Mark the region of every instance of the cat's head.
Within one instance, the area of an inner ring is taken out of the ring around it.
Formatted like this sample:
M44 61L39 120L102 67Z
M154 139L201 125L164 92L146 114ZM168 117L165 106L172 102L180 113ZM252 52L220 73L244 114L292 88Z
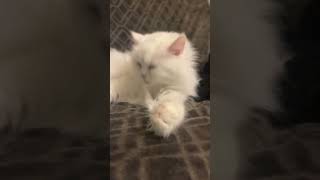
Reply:
M185 34L184 33L168 32L156 32L148 34L142 34L134 32L131 32L134 43L132 53L133 60L136 65L140 71L142 76L147 83L154 80L154 78L158 78L162 76L167 76L171 73L173 73L176 69L180 68L192 57L188 58L190 56L191 46Z

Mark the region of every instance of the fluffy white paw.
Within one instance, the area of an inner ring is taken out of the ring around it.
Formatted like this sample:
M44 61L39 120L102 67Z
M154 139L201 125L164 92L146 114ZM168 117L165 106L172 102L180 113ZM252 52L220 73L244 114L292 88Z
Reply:
M153 107L150 112L150 130L154 131L155 134L164 137L168 137L175 130L181 125L184 119L185 110L184 109L184 104L182 103L162 102L163 103L155 104Z

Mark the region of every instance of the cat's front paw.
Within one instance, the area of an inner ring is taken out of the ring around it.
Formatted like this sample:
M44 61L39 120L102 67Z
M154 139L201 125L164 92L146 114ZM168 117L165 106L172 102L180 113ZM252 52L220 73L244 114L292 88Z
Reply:
M168 137L175 130L180 126L183 121L185 112L184 111L184 104L182 103L176 103L166 102L164 103L158 104L153 107L151 111L150 122L150 129L156 133L154 134L164 137Z

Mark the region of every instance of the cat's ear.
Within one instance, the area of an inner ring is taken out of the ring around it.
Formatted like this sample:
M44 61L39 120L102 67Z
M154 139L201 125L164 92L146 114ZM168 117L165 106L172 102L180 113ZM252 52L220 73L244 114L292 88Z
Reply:
M170 46L168 49L169 53L175 55L175 56L179 56L184 50L187 38L185 34L183 34L177 38Z
M144 35L133 31L129 32L131 33L132 38L134 42L134 43L138 43L142 41L143 41L144 37Z

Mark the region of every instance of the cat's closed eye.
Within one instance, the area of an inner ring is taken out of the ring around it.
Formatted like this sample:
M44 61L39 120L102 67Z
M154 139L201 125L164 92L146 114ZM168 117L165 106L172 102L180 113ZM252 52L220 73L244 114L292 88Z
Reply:
M139 68L143 67L141 66L143 65L139 62L136 63Z
M149 70L151 70L155 68L155 65L151 65L147 68L149 68Z

